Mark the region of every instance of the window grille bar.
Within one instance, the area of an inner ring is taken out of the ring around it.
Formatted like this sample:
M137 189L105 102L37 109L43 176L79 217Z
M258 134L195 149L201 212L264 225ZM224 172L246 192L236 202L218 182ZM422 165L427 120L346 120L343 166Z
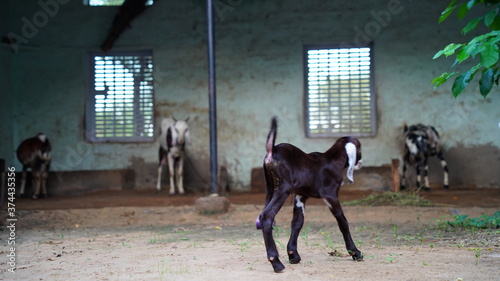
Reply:
M153 63L152 52L146 50L145 52L123 53L110 54L106 53L90 53L92 82L89 86L89 94L87 100L87 135L90 141L152 141L154 136L153 80Z
M366 46L349 48L334 46L305 46L305 76L306 134L310 137L324 137L349 135L356 136L375 136L375 96L373 91L372 64L372 44Z

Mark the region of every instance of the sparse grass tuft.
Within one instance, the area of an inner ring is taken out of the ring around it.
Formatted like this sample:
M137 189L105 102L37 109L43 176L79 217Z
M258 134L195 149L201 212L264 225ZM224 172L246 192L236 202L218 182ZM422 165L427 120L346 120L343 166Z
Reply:
M395 206L416 206L420 207L427 206L434 206L436 205L432 202L419 196L416 191L409 191L407 192L375 192L362 199L342 202L342 206L352 206L356 205L371 206L388 206L386 205Z

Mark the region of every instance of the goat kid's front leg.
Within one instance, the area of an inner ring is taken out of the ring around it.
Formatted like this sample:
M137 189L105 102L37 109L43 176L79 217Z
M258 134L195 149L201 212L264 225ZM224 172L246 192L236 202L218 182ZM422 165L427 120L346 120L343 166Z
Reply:
M180 156L178 160L176 161L177 163L177 171L176 175L177 185L179 192L181 195L185 193L183 186L183 164L184 160L183 156Z
M162 172L162 168L163 164L160 163L158 167L158 174L157 185L156 189L157 187L157 192L160 192L161 190L161 184Z
M358 261L362 261L363 257L362 253L356 247L351 236L347 219L345 217L339 201L337 197L324 197L324 202L325 202L336 219L340 230L342 232L348 253L352 256L353 260Z
M267 253L267 257L272 266L275 273L280 273L284 271L285 267L280 260L275 241L272 233L274 220L276 215L279 211L283 205L285 201L289 194L283 194L277 190L271 200L266 206L260 216L259 219L262 225L263 236Z
M174 181L175 171L175 158L170 155L168 155L168 162L169 172L170 186L170 190L169 194L171 195L175 194L175 185Z
M287 246L287 251L289 258L290 264L296 264L300 262L301 258L298 252L297 247L297 242L299 234L303 226L304 221L305 203L308 198L299 195L295 195L294 202L293 217L291 227L291 232L290 239Z
M19 196L20 197L24 196L26 183L27 177L27 168L23 166L22 172L21 185L20 189Z
M157 187L157 192L160 192L161 190L161 183L162 177L163 167L167 161L166 159L167 157L165 150L160 146L159 151L159 161L158 170Z

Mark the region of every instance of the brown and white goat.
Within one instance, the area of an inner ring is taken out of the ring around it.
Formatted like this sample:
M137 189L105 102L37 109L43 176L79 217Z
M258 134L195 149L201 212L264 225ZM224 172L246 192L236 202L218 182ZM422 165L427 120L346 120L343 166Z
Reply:
M37 136L24 140L19 146L17 150L17 157L23 166L20 192L20 196L24 196L27 174L27 170L31 169L33 180L33 186L34 190L33 199L39 198L40 194L40 187L44 197L47 197L46 182L47 179L51 161L51 145L49 140L45 134L39 133Z
M282 272L286 268L279 259L272 231L275 217L285 202L289 195L294 194L294 205L290 239L287 246L287 251L290 263L295 264L300 262L301 258L297 250L297 240L304 221L305 202L309 198L322 198L336 219L343 236L347 250L354 260L362 260L362 254L356 247L351 236L347 220L341 207L338 197L338 193L343 181L343 170L347 167L347 178L349 182L353 183L353 170L361 168L361 144L357 139L350 137L339 138L330 149L323 153L316 152L307 154L293 145L286 143L274 145L277 133L277 121L275 116L271 123L271 128L267 140L266 149L267 153L264 160L264 168L267 188L267 192L265 208L256 221L257 228L262 228L268 259L276 273Z
M436 129L432 126L426 126L421 124L417 124L409 127L404 126L405 145L404 160L401 184L401 188L404 189L404 185L406 169L406 165L414 166L416 170L417 180L417 188L428 191L430 190L428 176L428 167L427 162L429 157L433 156L437 156L440 160L444 173L444 188L449 189L448 176L448 168L442 152L442 146L440 137ZM424 185L421 185L421 175L423 171Z
M174 118L166 118L162 120L160 141L159 156L158 178L157 183L157 192L161 191L161 184L162 166L168 162L170 183L170 195L175 194L175 181L177 184L178 192L184 195L183 180L184 147L186 143L190 143L190 136L188 124L189 117L185 120L177 120Z

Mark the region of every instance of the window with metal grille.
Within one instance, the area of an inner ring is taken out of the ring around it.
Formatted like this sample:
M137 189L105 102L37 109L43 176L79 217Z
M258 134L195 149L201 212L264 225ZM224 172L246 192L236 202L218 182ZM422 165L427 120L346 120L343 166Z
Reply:
M83 2L85 5L92 6L121 6L125 0L83 0ZM147 6L149 6L153 5L153 1L155 0L147 0L146 3Z
M306 135L310 137L353 136L372 136L376 135L375 95L373 89L372 48L371 44L364 47L349 48L330 46L305 46L305 74Z
M152 141L154 137L154 114L153 91L153 59L151 51L115 53L90 53L90 82L87 100L87 138L92 141L116 141L121 142Z

